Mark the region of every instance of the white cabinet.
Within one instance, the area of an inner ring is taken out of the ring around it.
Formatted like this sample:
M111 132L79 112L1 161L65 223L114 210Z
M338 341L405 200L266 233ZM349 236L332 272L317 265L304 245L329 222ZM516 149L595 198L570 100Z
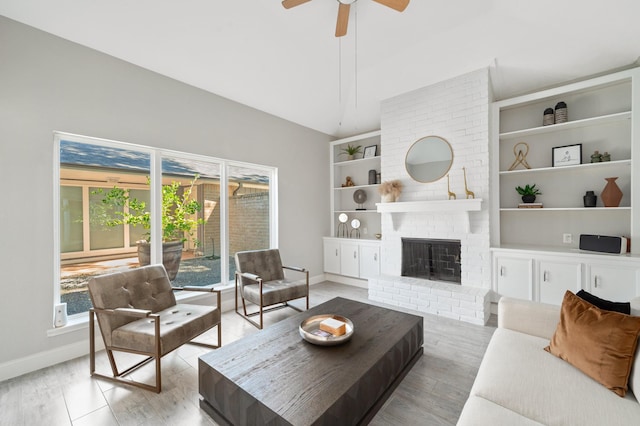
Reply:
M366 279L380 274L380 242L378 241L324 237L324 272L347 277L361 279Z
M356 243L350 243L343 242L341 245L340 257L341 261L341 267L340 274L353 277L359 277L359 245Z
M331 240L324 240L324 271L330 273L336 274L340 274L341 257L340 252L340 245L339 241Z
M640 289L638 285L638 273L640 269L637 267L624 267L619 265L591 264L588 268L588 282L587 291L601 298L613 301L626 302L640 294Z
M533 296L532 293L532 279L533 263L532 259L520 257L513 257L506 255L498 255L494 257L494 290L502 296L531 300Z
M626 302L640 295L640 257L629 255L602 255L579 251L567 252L548 250L530 250L499 248L492 248L492 257L494 268L492 284L498 295L537 301L550 304L561 305L566 289L575 293L582 289L604 299L620 302Z
M367 278L379 275L380 273L380 244L372 245L362 243L360 246L360 263L359 276L362 278Z
M567 260L563 261L542 258L537 260L537 292L538 296L537 300L544 303L559 305L561 304L566 290L571 290L574 294L582 288L582 264L578 261L571 261Z
M499 247L518 245L526 247L543 246L568 250L578 248L580 234L593 234L640 237L640 222L631 201L640 197L640 187L632 184L631 175L640 172L640 164L634 159L640 145L640 133L636 127L639 119L640 95L640 69L637 68L497 102L492 104L492 152L498 154L491 157L492 193L500 194L492 200L492 246ZM608 177L618 177L616 183L624 193L619 207L604 207L601 195ZM574 165L553 164L553 148L581 144L581 156ZM542 203L543 208L518 208L521 200L514 187L535 184L542 192L535 201ZM543 113L546 108L553 108L559 102L566 102L569 118L567 122L543 126ZM596 207L586 208L582 202L586 191L594 191L598 198ZM591 163L591 155L596 151L610 153L612 161ZM571 234L572 243L563 243L563 234ZM634 253L640 254L640 244L633 247ZM522 164L512 168L519 159Z

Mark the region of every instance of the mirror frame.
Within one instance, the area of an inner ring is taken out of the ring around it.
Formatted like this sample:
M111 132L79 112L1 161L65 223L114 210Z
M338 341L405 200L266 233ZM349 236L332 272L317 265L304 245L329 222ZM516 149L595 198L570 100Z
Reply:
M405 169L410 177L415 181L422 183L431 183L437 181L447 175L451 168L454 160L454 154L453 149L450 143L444 138L440 136L434 135L430 135L417 139L409 148L405 156ZM434 138L438 139L442 142L444 142L449 149L451 154L451 159L448 166L444 172L440 175L431 180L421 180L413 176L409 170L407 160L411 151L417 144L430 138Z

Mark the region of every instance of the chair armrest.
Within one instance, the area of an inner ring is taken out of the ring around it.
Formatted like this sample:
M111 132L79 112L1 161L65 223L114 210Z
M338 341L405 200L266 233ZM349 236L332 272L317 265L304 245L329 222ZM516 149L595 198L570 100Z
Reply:
M543 338L551 339L555 331L560 318L560 306L506 297L502 297L499 301L498 306L498 328L505 328Z
M258 275L245 272L244 273L236 272L236 274L248 279L258 282L261 280L260 276L258 276Z
M299 272L306 272L306 269L301 267L289 266L283 266L283 269L287 269Z
M147 317L152 314L152 310L146 310L131 308L122 308L108 309L92 308L89 310L98 314L117 315L131 316L141 318Z
M221 291L213 288L213 286L184 286L182 287L171 287L177 291L186 291L203 292L212 293L216 294L217 298L217 307L221 309Z
M186 291L207 292L213 292L220 291L215 289L214 290L213 286L187 286L177 287L173 286L172 289L175 291Z
M140 318L144 318L149 316L153 313L152 312L151 310L147 310L131 308L116 308L113 313L126 315L128 316L132 316Z

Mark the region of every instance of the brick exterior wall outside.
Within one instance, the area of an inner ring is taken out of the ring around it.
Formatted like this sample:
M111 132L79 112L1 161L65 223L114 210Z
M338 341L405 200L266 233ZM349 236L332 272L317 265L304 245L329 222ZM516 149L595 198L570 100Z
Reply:
M230 255L237 251L268 248L270 239L269 230L269 193L267 189L251 188L242 188L241 193L235 196L231 195L238 186L230 185L228 190L229 198L229 233ZM218 184L203 184L203 215L205 219L200 249L205 256L220 255L221 251L220 244L220 189Z

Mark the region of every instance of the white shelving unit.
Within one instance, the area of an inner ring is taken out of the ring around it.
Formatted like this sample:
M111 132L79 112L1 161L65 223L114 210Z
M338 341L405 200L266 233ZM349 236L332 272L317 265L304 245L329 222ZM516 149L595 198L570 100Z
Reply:
M360 231L360 239L371 240L375 239L375 234L380 232L381 227L379 214L376 209L376 203L380 203L380 196L378 192L378 184L369 184L369 170L381 171L381 159L380 130L334 141L330 145L330 167L331 237L337 237L338 221L339 214L345 213L349 216L348 224L351 231L350 223L353 219L357 219L361 222ZM355 159L347 160L345 155L340 154L349 145L361 145L362 153L356 155ZM367 200L362 206L365 210L356 210L360 207L353 199L355 191L360 189L366 192ZM369 158L362 158L366 147L376 145L376 156ZM356 186L343 187L346 181L348 175Z
M369 184L369 170L375 170L377 175L381 170L381 155L380 130L334 141L330 145L330 197L331 235L324 238L324 271L335 281L367 288L367 277L380 275L380 242L374 235L381 232L381 219L376 207L380 200L377 183ZM338 238L338 216L343 213L348 216L347 227L347 238ZM356 155L355 159L349 160L341 152L349 145L361 145L362 153ZM354 201L354 193L358 190L364 190L367 196L366 202L361 206ZM352 230L351 223L355 218L360 221L359 238L348 238L357 234ZM365 147L376 146L376 156L368 158L363 158ZM348 176L353 180L354 186L343 187Z
M637 151L640 138L632 132L639 113L639 70L632 69L515 98L496 102L492 106L492 193L500 195L492 198L492 246L508 245L557 247L569 250L578 248L579 234L640 236L638 221L633 221L634 213L632 202L638 189L634 186L632 177L639 166L633 162L633 151ZM552 167L552 148L576 144L582 144L582 164L564 167ZM618 177L616 182L625 195L618 208L604 208L600 195L608 177ZM543 203L543 209L519 209L520 198L514 187L535 184L543 192L535 201ZM543 110L553 108L560 101L567 103L569 122L542 126ZM516 170L508 170L516 159L514 147L522 141L530 147L525 159L531 168L526 170L521 164ZM591 189L598 197L596 208L584 208L582 196ZM612 162L590 163L594 150L611 153ZM572 244L564 244L562 234L572 234ZM640 246L633 251L640 254Z
M640 122L640 69L636 68L494 103L491 110L491 191L491 217L492 287L498 294L560 305L565 290L577 291L583 288L605 299L625 301L640 295L640 210L637 206L640 195L638 180L640 169L640 134L637 127ZM631 254L613 255L579 250L579 234L591 234L631 237ZM552 167L552 148L582 143L582 164L564 167ZM543 208L517 208L521 200L514 187L535 183L542 193L535 201L543 203ZM608 177L618 177L616 182L624 195L619 207L604 207L600 196ZM543 111L561 101L567 103L569 122L542 127ZM515 159L514 147L524 141L530 149L526 157L530 170L520 166L515 170L509 170ZM585 209L582 197L588 189L594 191L598 197L597 207ZM612 162L590 163L594 150L611 153ZM564 234L571 234L571 243L564 243Z

